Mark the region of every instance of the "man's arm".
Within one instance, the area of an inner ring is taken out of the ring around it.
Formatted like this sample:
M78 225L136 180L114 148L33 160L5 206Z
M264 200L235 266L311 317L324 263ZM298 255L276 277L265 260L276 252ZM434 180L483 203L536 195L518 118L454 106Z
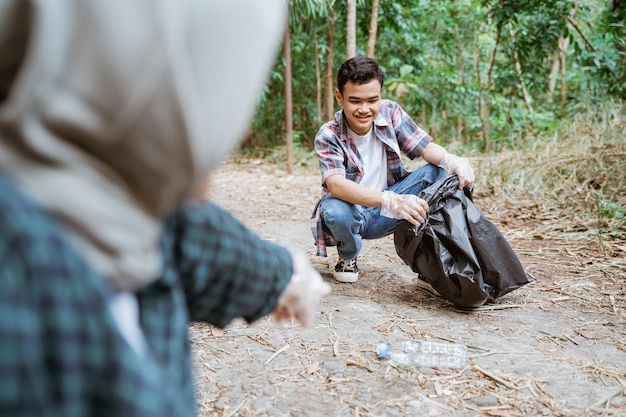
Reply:
M443 147L431 141L424 149L421 154L421 157L427 162L436 166L440 166L442 161L444 157L447 152Z
M354 204L371 207L380 207L382 216L399 219L404 219L415 225L417 225L424 221L428 207L427 203L423 200L414 195L403 195L388 191L382 192L370 189L347 179L340 175L333 175L327 178L326 183L332 197Z
M474 173L472 168L467 159L451 154L444 148L432 142L424 148L420 156L426 161L430 163L444 168L447 172L456 174L459 179L459 188L463 188L470 185L474 182Z
M370 207L382 207L382 192L370 189L347 179L341 175L332 175L326 179L326 185L333 197L354 204ZM437 166L441 164L447 152L443 147L431 141L422 151L421 156L425 161Z
M333 197L353 204L370 207L381 207L382 203L382 191L373 190L347 179L341 175L332 175L326 179L326 185Z

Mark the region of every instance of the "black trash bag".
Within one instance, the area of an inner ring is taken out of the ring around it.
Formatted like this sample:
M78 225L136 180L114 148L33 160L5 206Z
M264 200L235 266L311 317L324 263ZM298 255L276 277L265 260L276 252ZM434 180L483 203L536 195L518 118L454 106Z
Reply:
M421 279L429 283L443 297L459 307L466 308L478 307L532 281L526 274L518 258L504 237L490 221L486 219L472 202L472 188L459 189L458 176L449 175L422 191L419 196L427 202L429 206L426 220L420 226L415 226L405 220L400 221L394 233L394 240L396 252L413 271L419 273Z

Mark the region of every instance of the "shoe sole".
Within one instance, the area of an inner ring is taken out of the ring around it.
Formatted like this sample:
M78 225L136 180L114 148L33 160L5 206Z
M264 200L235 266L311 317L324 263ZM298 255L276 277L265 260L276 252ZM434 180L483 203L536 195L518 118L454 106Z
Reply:
M436 296L441 297L441 295L433 288L431 284L418 278L416 283L418 287Z
M358 273L344 272L333 272L333 278L339 282L346 283L353 283L357 281L358 279Z

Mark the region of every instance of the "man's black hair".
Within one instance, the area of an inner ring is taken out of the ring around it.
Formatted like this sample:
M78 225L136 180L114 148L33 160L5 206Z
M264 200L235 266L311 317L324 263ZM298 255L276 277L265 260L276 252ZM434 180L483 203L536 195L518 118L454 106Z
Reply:
M337 85L340 92L343 96L344 87L347 82L351 82L357 84L365 84L375 79L379 81L382 89L384 78L384 74L377 61L369 57L359 56L346 60L339 69L337 77Z

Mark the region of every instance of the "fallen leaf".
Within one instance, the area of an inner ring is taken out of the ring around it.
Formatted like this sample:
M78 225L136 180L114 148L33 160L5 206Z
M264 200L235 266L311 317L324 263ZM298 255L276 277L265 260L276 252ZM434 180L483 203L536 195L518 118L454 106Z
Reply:
M355 366L359 368L364 369L370 372L373 372L373 370L367 365L359 362L348 360L346 363L347 366Z
M578 330L577 333L581 336L588 339L599 339L602 338L593 332L594 331L589 330Z
M260 336L258 336L248 335L247 337L263 345L271 348L274 350L278 349L275 346L264 338Z
M560 296L562 297L557 297L549 299L549 301L556 302L566 301L571 299L573 297L567 296Z
M376 329L380 332L386 333L390 331L390 327L388 326L381 326Z
M356 358L361 360L365 360L364 356L359 352L353 349L354 350L350 350L350 355Z
M315 362L306 367L306 371L308 374L312 374L318 372L320 369L320 362Z
M504 410L490 410L486 412L486 413L491 416L504 417L518 417L521 415L519 414L510 412L512 411Z

